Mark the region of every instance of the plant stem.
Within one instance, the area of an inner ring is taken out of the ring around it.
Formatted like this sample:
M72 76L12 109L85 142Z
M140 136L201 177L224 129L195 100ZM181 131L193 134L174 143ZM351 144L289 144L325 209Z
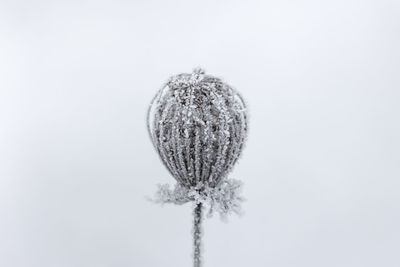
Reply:
M201 239L202 231L201 233L202 213L202 205L201 203L197 203L194 209L194 226L193 230L194 252L193 257L194 255L194 267L201 267Z

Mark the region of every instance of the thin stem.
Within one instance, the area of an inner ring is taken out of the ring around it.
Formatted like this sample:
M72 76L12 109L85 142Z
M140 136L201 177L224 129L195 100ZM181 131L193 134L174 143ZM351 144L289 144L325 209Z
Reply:
M202 213L202 203L197 203L194 209L194 226L193 230L194 246L194 267L201 267L201 239L202 231L201 233Z

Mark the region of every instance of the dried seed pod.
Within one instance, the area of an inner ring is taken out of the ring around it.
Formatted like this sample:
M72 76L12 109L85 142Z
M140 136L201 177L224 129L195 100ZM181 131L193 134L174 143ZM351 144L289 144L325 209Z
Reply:
M243 199L240 195L241 181L225 178L234 165L242 151L247 132L247 118L245 104L237 92L218 78L206 74L200 69L196 69L190 74L181 74L171 77L167 83L159 90L152 102L148 112L147 125L151 139L162 161L171 174L178 182L174 189L170 190L168 185L160 186L156 196L156 202L181 204L191 201L195 202L193 228L193 261L194 267L200 267L202 262L201 258L202 212L204 205L208 206L210 215L216 208L222 217L232 212L240 213L240 205Z
M247 132L247 117L245 104L241 96L231 87L214 76L206 75L202 69L196 69L190 74L181 74L171 77L168 81L158 92L152 102L148 112L148 129L153 143L163 163L175 179L182 185L188 188L195 188L199 190L206 188L214 188L223 180L234 165L242 151Z

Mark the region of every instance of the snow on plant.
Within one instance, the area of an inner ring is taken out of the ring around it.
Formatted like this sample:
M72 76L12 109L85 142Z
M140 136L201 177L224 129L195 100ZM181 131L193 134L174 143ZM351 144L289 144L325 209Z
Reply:
M231 213L240 213L243 199L240 195L242 182L226 177L238 159L243 149L247 133L247 116L245 103L239 93L218 78L207 74L202 69L196 69L190 74L181 74L172 76L157 93L152 102L148 111L147 124L150 136L153 144L160 157L162 162L177 182L174 188L170 189L169 185L159 185L154 202L181 204L189 202L194 202L194 267L201 267L201 223L203 216L203 210L207 209L210 216L216 211L224 218Z

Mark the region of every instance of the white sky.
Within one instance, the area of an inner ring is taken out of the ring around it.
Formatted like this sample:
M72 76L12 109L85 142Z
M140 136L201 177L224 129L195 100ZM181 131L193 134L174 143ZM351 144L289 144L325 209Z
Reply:
M152 97L168 76L201 66L209 73L221 77L240 91L250 106L250 135L242 158L230 176L245 181L245 216L232 217L226 225L216 217L205 221L204 249L205 267L221 266L326 267L400 267L399 247L400 243L400 119L400 2L396 0L278 1L4 1L0 1L0 267L128 267L191 266L191 206L158 206L147 202L144 196L153 194L157 183L175 182L162 165L152 147L145 128L145 112Z

